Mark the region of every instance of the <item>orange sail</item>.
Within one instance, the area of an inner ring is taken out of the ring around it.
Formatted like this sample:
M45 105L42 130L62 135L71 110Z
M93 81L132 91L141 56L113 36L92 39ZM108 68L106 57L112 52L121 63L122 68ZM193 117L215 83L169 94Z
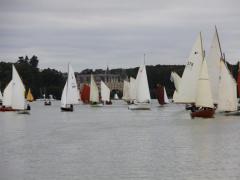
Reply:
M34 101L34 98L31 92L31 90L30 88L27 95L27 99L26 97L27 101L31 102Z
M85 83L82 89L81 95L81 99L83 103L88 104L90 100L90 86L86 84Z

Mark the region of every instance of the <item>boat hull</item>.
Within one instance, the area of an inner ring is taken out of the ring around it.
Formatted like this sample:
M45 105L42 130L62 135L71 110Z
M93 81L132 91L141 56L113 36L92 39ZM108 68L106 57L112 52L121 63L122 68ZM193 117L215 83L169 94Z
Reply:
M198 110L194 112L191 112L191 117L193 118L197 117L206 118L213 118L214 117L215 109L200 109L202 110Z
M61 107L61 111L72 112L73 112L73 108L71 107Z
M50 106L51 104L51 102L44 102L45 107L46 106Z
M128 106L128 109L133 110L150 110L151 109L151 105L148 103L139 103L137 104L132 104Z
M10 107L0 107L0 112L4 112L17 111L15 110Z
M99 104L101 103L97 104L91 104L91 107L103 107L103 104Z

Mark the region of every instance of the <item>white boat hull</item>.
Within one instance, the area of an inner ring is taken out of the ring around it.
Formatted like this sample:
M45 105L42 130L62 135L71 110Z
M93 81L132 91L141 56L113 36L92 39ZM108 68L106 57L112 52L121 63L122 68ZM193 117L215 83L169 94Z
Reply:
M128 106L128 109L133 110L150 110L151 108L151 104L149 103L139 103L137 104L132 104Z

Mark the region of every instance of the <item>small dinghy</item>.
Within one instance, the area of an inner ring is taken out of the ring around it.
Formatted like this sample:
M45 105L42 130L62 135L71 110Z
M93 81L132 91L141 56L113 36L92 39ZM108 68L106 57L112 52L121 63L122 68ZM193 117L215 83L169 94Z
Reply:
M74 72L72 67L69 63L68 66L68 78L65 85L62 93L61 102L61 111L73 112L73 105L75 104L79 104L79 92L77 86L77 84Z
M151 100L150 95L148 82L145 65L143 65L139 68L136 80L136 99L128 108L131 110L150 110L151 108Z

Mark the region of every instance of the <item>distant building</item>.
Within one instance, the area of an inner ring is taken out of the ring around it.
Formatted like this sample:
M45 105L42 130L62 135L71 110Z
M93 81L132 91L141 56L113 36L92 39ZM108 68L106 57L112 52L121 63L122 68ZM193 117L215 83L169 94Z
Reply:
M121 91L122 93L123 87L123 81L125 77L125 75L124 73L120 74L114 74L110 73L108 69L107 70L107 71L99 73L94 74L95 73L93 73L96 84L100 87L100 84L101 80L109 87L111 91L114 90ZM76 76L76 78L79 88L82 89L84 83L90 84L91 74L87 74L77 73Z

